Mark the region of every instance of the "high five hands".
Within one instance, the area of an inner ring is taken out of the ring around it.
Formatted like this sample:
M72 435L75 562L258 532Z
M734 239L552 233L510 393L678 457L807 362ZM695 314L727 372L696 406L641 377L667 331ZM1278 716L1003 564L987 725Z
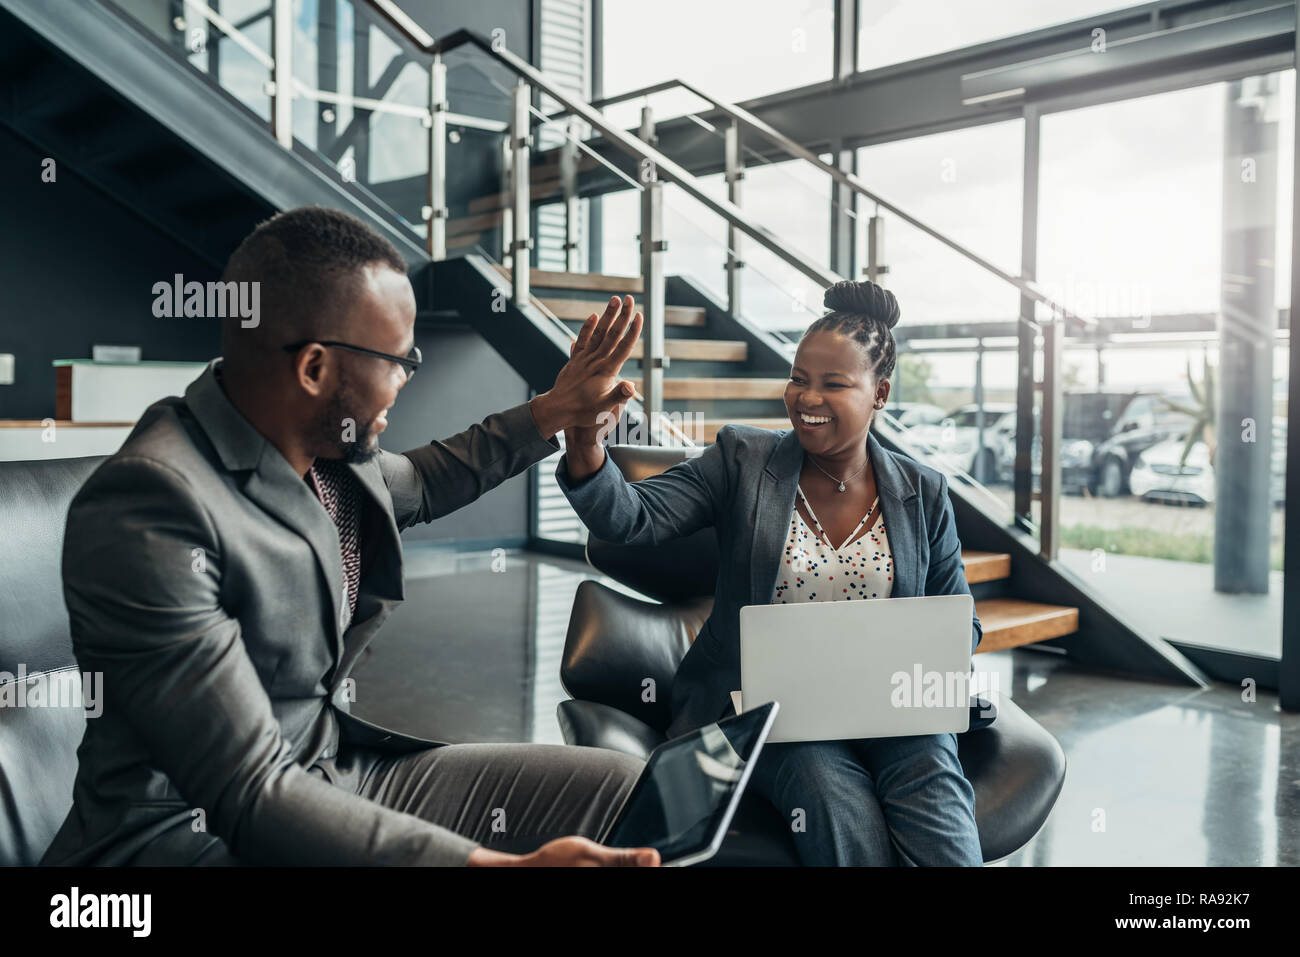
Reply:
M533 412L542 435L548 439L556 432L565 430L567 447L595 448L618 423L627 402L636 392L632 381L619 378L619 373L635 348L640 336L643 320L631 296L612 297L599 317L595 312L586 320L571 347L569 360L560 371L552 388L532 401Z

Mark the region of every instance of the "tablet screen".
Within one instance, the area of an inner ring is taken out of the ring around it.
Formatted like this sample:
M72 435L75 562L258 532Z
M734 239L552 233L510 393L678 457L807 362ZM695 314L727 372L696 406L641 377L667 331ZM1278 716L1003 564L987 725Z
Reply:
M709 846L722 824L750 761L756 757L772 706L766 705L752 711L713 723L658 747L652 755L604 844L619 847L655 847L665 863L697 852Z

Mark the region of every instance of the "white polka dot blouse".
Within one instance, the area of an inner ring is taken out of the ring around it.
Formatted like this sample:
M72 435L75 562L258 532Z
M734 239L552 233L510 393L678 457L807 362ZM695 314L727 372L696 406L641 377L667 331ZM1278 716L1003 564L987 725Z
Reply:
M878 497L862 520L839 548L833 547L800 487L798 493L814 522L815 530L808 527L797 507L793 511L790 528L771 600L772 604L817 601L888 598L892 590L893 565ZM870 529L859 537L864 526Z

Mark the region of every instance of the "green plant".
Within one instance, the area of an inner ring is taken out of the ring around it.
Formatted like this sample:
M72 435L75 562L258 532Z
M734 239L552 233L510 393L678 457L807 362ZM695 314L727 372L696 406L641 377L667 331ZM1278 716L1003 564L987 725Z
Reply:
M1214 463L1216 447L1216 418L1215 387L1212 367L1207 352L1203 356L1203 379L1199 388L1192 374L1190 356L1187 360L1187 380L1195 405L1190 407L1161 396L1161 400L1168 408L1187 414L1195 420L1186 438L1179 460L1180 469L1184 466L1191 449L1197 441L1204 441L1207 446L1211 467Z
M932 368L930 362L923 357L913 354L898 355L895 373L895 381L902 397L909 402L933 404L934 400L929 389L929 383L932 376Z

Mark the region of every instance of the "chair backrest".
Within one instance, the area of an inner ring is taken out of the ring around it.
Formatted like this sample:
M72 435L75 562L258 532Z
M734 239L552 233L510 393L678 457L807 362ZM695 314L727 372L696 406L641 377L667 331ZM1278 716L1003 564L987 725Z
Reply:
M612 544L590 537L587 544L587 559L595 569L648 596L667 603L714 596L719 560L719 550L715 530L706 527L686 537L654 546ZM687 449L623 445L608 447L611 459L630 483L662 472L687 459Z
M62 587L61 558L67 511L77 491L105 456L82 458L0 462L0 866L37 864L70 808L77 765L76 751L86 728ZM75 686L77 696L70 708L49 700L49 691Z
M653 547L615 544L589 537L586 555L591 566L623 584L664 604L651 604L614 591L597 582L583 582L576 593L561 668L562 684L574 698L605 704L636 716L660 732L670 724L670 687L678 664L696 637L712 608L719 557L716 534L712 527ZM620 445L609 447L610 458L628 480L634 482L662 472L687 458L686 449ZM647 681L653 681L655 694L647 695Z
M581 581L575 595L560 671L563 687L573 698L603 704L636 717L661 733L671 722L671 686L679 663L694 642L713 607L712 597L656 604L625 595L596 581Z

